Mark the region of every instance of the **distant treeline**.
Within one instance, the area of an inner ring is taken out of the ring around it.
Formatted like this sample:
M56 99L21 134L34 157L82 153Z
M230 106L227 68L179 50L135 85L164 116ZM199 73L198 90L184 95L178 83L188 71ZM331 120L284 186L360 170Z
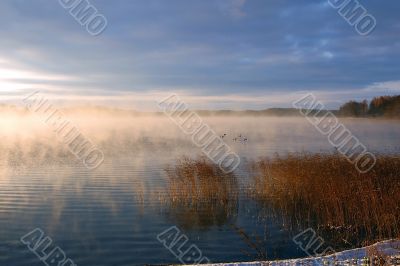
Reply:
M400 117L400 95L396 96L385 96L375 97L369 104L367 100L360 102L354 101L350 101L341 106L338 113L340 116L361 117Z
M192 110L201 116L302 116L298 109L292 108L269 108L271 109L257 110ZM77 106L75 107L61 107L60 110L67 114L81 113L90 114L102 115L129 116L152 116L156 115L161 116L165 115L161 112L143 112L134 110L124 109L102 106L87 106L85 107ZM10 112L17 113L22 115L31 113L27 108L19 106L12 105L0 104L0 112ZM309 115L314 115L323 116L327 111L323 111L311 110ZM331 111L337 115L338 110L333 110Z
M360 102L354 101L350 101L341 106L338 110L311 110L309 113L310 116L324 116L328 111L338 116L345 117L373 117L396 118L400 118L400 95L395 96L385 96L375 97L370 103L366 100ZM258 110L193 110L201 116L279 116L301 116L299 110L292 108L268 108L270 109ZM163 112L143 112L132 110L101 106L76 106L78 107L61 108L59 109L66 113L85 113L89 114L94 113L100 115L105 114L118 116L119 115L132 116L163 115ZM24 107L4 104L0 104L0 112L14 112L22 114L26 114L30 112Z
M242 110L238 111L228 110L196 110L195 112L201 116L211 116L215 115L222 116L279 116L277 117L284 116L302 116L298 109L292 108L269 108L271 109L257 110ZM336 110L312 110L307 114L311 116L314 115L321 116L325 115L328 111L332 112L337 115L338 111Z

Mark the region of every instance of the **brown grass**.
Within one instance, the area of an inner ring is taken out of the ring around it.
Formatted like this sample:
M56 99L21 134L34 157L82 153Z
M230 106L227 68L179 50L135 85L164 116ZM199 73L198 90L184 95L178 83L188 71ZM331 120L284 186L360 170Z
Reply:
M393 156L378 156L376 166L366 174L361 174L343 157L338 154L303 154L291 154L285 157L276 156L272 158L261 160L253 164L251 168L254 172L254 178L250 190L250 196L258 202L278 212L286 218L288 223L301 228L312 227L336 241L351 246L367 245L377 240L400 237L400 158Z
M197 227L204 228L209 227L214 225L221 226L229 222L237 216L238 200L238 184L236 176L232 174L226 174L221 171L218 166L213 164L205 158L202 157L196 160L186 158L180 159L174 167L170 167L166 169L168 180L168 194L165 202L168 204L168 216L182 227L189 228Z
M366 174L361 174L340 154L313 154L301 153L258 160L250 165L251 180L247 195L258 203L266 215L274 215L294 232L300 229L311 227L332 246L339 249L366 246L380 240L400 237L400 158L395 156L378 156L376 166ZM167 194L165 201L167 205L167 216L183 228L205 228L233 223L237 215L239 203L239 187L237 177L233 174L225 174L213 163L203 157L195 160L187 158L180 159L175 166L166 169L168 179Z

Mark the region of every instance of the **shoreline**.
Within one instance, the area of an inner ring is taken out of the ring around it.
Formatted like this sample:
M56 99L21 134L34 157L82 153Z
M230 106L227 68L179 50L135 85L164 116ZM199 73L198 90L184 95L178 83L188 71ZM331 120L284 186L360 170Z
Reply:
M308 265L337 265L337 263L344 263L338 265L400 265L400 240L393 239L380 242L370 246L355 249L347 250L329 255L318 257L312 257L293 259L270 261L240 262L239 262L208 264L202 264L206 266L265 266ZM387 264L375 264L379 261ZM353 263L351 264L344 264L346 263Z

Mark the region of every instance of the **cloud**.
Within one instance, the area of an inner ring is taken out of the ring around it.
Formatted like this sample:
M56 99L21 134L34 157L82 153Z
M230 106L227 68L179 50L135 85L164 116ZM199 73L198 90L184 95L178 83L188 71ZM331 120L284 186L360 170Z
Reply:
M371 84L364 89L369 92L386 93L400 93L400 81L398 80L394 81L378 82Z
M2 0L0 4L0 34L2 38L0 45L0 91L2 99L7 95L37 89L72 100L92 98L107 103L107 98L114 103L124 100L126 93L142 99L156 91L163 92L180 91L191 99L200 99L212 107L237 108L253 108L284 105L288 100L287 96L300 91L313 91L329 98L332 103L350 99L375 96L379 93L396 93L398 89L396 81L400 70L400 44L398 40L398 1L389 0L383 5L371 0L366 0L365 4L379 21L379 28L369 37L359 37L333 9L325 7L321 1L217 0L191 1L179 0L119 1L115 4L105 0L96 1L97 8L105 14L110 24L105 32L97 37L90 36L56 1L49 4L46 0L25 1L21 0Z
M221 8L224 13L226 13L235 18L241 18L246 16L246 14L243 9L247 1L248 0L219 0L219 3Z
M35 88L48 86L52 88L55 93L58 90L57 85L60 86L60 84L71 82L76 82L80 80L77 78L63 74L57 74L36 69L31 69L23 66L9 59L0 58L0 92L4 94L7 93L18 93L24 91L31 90Z

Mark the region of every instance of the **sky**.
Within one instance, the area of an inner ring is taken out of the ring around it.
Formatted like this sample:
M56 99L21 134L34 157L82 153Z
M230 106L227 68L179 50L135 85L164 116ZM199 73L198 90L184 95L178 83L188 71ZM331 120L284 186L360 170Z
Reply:
M313 93L329 108L335 108L351 99L359 100L370 99L375 96L400 94L400 21L398 13L400 6L399 0L364 0L360 3L378 21L375 30L367 36L362 36L325 0L102 0L92 0L88 1L107 19L107 26L101 34L93 36L56 0L1 0L0 5L0 98L2 103L19 103L24 96L38 90L59 104L110 105L133 109L150 110L156 109L156 102L173 93L177 94L193 108L210 109L263 109L273 107L290 107L292 102L307 93Z

